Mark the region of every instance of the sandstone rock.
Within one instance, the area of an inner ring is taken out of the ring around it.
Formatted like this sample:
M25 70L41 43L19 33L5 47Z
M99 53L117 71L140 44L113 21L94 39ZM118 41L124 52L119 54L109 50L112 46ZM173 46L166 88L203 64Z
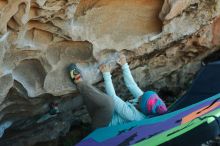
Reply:
M159 15L161 20L169 20L181 14L183 11L184 10L190 5L192 5L192 8L195 9L197 8L197 3L200 1L196 0L193 1L189 0L165 0L163 5L162 10Z
M9 34L10 33L6 33L6 34L0 37L0 77L3 73L2 67L3 65L3 60L7 47L8 49L7 44L8 46L7 38Z
M90 41L94 46L94 54L104 49L114 49L121 50L125 48L129 49L136 48L144 42L144 36L147 35L158 33L161 31L161 23L157 16L160 10L163 1L157 0L145 0L137 1L129 0L125 2L121 0L108 1L108 0L98 0L96 1L80 1L80 2L76 10L76 20L73 19L71 23L72 27L72 31L71 35L73 39L77 39L86 40Z
M39 61L35 59L30 59L32 60L26 60L22 61L17 65L13 71L13 75L14 79L21 83L28 92L28 96L33 97L37 96L44 93L43 85L46 74L45 70L42 65ZM25 73L25 78L24 76Z
M46 52L46 57L49 63L52 67L51 71L49 72L48 73L45 79L44 83L44 87L47 92L52 94L55 95L60 95L69 93L73 91L74 87L74 86L72 82L69 78L69 74L67 73L67 69L66 69L70 63L79 62L83 61L86 62L93 60L92 55L92 45L88 42L80 42L62 41L64 42L59 42L52 44L54 45L49 46ZM62 89L62 93L60 92Z
M0 125L0 137L2 137L4 133L5 129L9 128L11 126L12 122L6 122Z
M71 124L77 119L88 122L90 121L85 108L80 108L83 103L74 85L69 78L66 68L71 63L76 63L81 71L84 79L93 84L99 88L103 89L102 77L97 67L103 63L110 63L113 68L113 81L118 95L126 100L131 96L125 87L123 81L121 74L121 70L116 63L119 53L123 52L126 56L135 79L140 87L144 90L153 90L157 91L168 90L175 96L182 95L186 90L189 84L200 67L201 60L219 49L219 30L220 1L214 0L197 0L193 1L187 0L141 0L137 1L133 0L110 0L7 0L0 0L0 89L0 132L0 136L4 133L3 137L0 140L0 145L33 145L37 143L53 140L66 134L70 129ZM41 123L35 122L41 117L47 114L50 102L57 102L62 113Z
M28 20L27 20L30 9L30 0L15 0L17 1L12 0L8 0L6 5L1 9L1 13L0 20L1 21L0 28L0 33L5 33L7 30L7 24L11 17L15 15L18 10L20 5L23 5L22 3L24 3L24 7L22 6L22 7L24 10L25 11L21 18L20 17L21 24L25 24Z
M213 40L212 40L214 45L220 45L220 26L219 28L220 24L220 18L218 18L214 21L213 32Z
M11 74L6 74L8 75L4 75L0 77L0 103L1 103L6 99L4 99L8 93L10 89L13 85L13 79Z

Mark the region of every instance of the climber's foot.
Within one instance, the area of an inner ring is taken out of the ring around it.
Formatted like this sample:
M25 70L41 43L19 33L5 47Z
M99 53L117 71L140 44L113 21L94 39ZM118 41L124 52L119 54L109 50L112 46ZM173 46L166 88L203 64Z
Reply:
M77 68L76 64L70 64L68 68L70 75L71 79L75 82L73 83L80 83L78 82L82 81L79 69Z

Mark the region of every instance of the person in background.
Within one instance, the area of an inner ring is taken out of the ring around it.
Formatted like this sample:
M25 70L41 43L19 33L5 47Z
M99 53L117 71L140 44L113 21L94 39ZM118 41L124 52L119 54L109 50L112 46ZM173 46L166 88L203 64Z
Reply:
M138 86L134 80L132 76L125 56L121 53L118 63L122 69L124 81L126 86L133 96L133 99L125 102L121 98L117 96L116 92L115 92L111 77L111 66L108 64L102 64L99 68L103 76L106 94L84 81L80 74L79 70L75 64L71 64L69 67L70 76L76 85L80 93L83 97L84 102L90 115L92 119L92 128L94 129L106 126L110 126L122 124L133 121L139 121L149 117L151 115L158 115L166 113L167 111L166 105L154 91L149 91L143 92Z

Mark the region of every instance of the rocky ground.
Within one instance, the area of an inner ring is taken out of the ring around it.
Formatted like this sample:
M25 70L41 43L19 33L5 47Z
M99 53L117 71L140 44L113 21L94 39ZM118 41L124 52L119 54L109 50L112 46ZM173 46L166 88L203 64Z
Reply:
M200 67L202 61L206 62L218 58L220 42L220 0L125 0L10 0L0 0L0 123L0 145L8 146L49 145L48 140L53 146L61 144L67 145L76 141L71 137L82 137L87 134L90 121L87 111L82 105L81 97L69 78L66 68L70 62L77 63L83 74L83 78L103 90L103 83L98 67L101 63L111 63L114 68L113 73L113 81L118 95L125 99L131 97L124 85L121 75L121 70L115 61L121 52L126 55L135 79L140 87L144 90L155 90L162 96L168 105L172 103L187 90ZM82 122L81 127L75 126Z

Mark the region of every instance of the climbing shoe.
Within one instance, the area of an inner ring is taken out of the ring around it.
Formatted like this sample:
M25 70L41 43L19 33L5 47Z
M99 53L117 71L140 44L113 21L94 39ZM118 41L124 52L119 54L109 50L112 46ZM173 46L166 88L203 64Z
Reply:
M74 64L70 64L68 68L70 75L71 79L74 81L80 79L80 72L76 65Z

